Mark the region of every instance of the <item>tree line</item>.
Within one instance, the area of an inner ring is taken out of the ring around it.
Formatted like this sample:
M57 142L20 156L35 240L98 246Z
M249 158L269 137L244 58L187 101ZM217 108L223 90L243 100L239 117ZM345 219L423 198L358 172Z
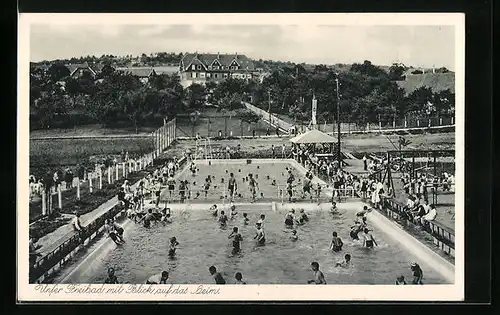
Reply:
M47 71L33 67L30 72L30 129L61 128L84 124L99 123L106 127L133 126L137 129L143 126L151 126L176 116L200 111L207 103L215 105L221 113L238 115L247 122L257 122L259 117L246 109L241 102L250 100L253 104L263 109L288 116L298 122L308 122L311 118L311 101L314 96L318 101L317 116L318 122L332 122L337 113L337 78L339 83L338 95L341 120L361 123L382 121L386 122L407 117L440 117L454 115L455 95L450 91L433 91L427 87L422 87L407 95L396 83L401 80L406 67L395 64L387 71L366 61L362 63L334 69L325 65L306 66L299 64L285 63L271 72L261 81L229 78L217 84L208 81L205 85L194 84L184 89L177 75L158 75L150 77L145 85L138 77L114 70L112 66L105 66L95 79L87 73L75 79L71 77L67 68L62 63L53 63Z

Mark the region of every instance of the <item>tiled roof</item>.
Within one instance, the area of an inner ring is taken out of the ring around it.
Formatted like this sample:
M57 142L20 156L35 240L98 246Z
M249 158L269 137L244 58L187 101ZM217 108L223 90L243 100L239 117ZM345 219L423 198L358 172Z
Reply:
M116 71L121 71L125 73L129 73L132 75L137 76L141 78L149 77L151 75L156 73L153 68L149 67L130 67L126 68L116 68Z
M68 64L64 65L69 69L71 75L78 69L90 69L95 74L97 73L96 69L93 68L88 65L88 63L84 62L86 63L80 64Z
M154 70L156 74L160 75L162 74L166 74L168 75L177 73L179 71L179 67L177 66L161 66L159 67L154 67L153 70Z
M234 59L239 64L242 69L254 70L255 66L252 60L250 60L247 56L238 54L202 54L186 53L183 57L182 61L183 63L183 70L187 70L188 66L193 63L198 64L197 60L207 67L211 65L216 59L219 61L222 66L230 66Z

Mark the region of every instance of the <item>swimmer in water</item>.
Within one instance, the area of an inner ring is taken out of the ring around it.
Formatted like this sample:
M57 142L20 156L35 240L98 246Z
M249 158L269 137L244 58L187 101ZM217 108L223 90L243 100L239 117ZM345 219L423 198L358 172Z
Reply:
M151 223L155 221L157 221L156 220L153 214L152 209L148 209L148 211L138 222L139 224L142 220L143 222L144 227L148 228L151 227Z
M356 224L357 225L352 226L350 232L350 237L354 240L359 240L359 236L358 235L362 228L360 225Z
M412 284L423 284L423 272L418 263L412 262L410 265L410 267L413 273L413 277Z
M338 209L335 201L332 201L332 204L330 208L330 212L331 214L335 214L338 213Z
M232 252L233 255L240 252L241 250L241 243L243 240L242 236L241 235L238 230L238 227L234 227L232 232L231 233L228 237L229 239L233 239L232 243L233 247Z
M335 267L342 267L346 268L346 267L350 266L351 260L351 256L350 254L346 254L344 257L344 261L336 263Z
M257 244L260 245L264 245L265 243L265 234L260 223L256 223L256 234L253 238L257 240Z
M211 211L213 216L216 217L217 217L218 213L218 209L216 204L212 205L209 209L209 211Z
M292 241L297 241L298 239L297 231L296 230L292 230L292 236L291 234L290 238Z
M203 184L204 190L205 198L207 198L208 192L210 188L211 182L210 178L208 176L205 180L204 186Z
M288 195L288 198L289 202L292 202L293 192L294 184L293 186L292 182L288 182L286 186L286 190Z
M226 282L225 280L219 272L218 273L215 266L210 266L209 268L209 272L214 278L216 284L226 284Z
M235 284L240 285L248 284L246 282L242 280L242 274L240 272L236 272L235 275Z
M243 225L247 225L249 224L249 220L248 215L247 213L243 213Z
M266 215L262 214L260 215L260 219L256 222L260 224L262 228L264 228L264 224L265 216Z
M301 209L300 210L300 219L303 219L304 222L308 222L309 220L309 219L306 213L305 214L305 210L303 208Z
M398 277L397 278L395 282L396 285L405 285L407 284L405 280L404 275L402 275Z
M196 166L194 162L192 162L190 166L190 169L193 177L196 176Z
M151 276L146 282L146 284L166 284L167 279L168 281L169 273L166 271L162 271L162 273Z
M224 211L221 211L221 213L218 219L219 224L220 222L221 227L225 227L227 224L228 219L227 216L226 216Z
M106 279L105 280L105 284L119 284L119 282L115 274L115 269L113 267L109 267L111 268L108 268L108 275Z
M175 236L170 239L170 243L169 254L168 252L169 257L173 257L175 255L176 251L178 245L180 245Z
M231 205L230 210L230 219L233 220L235 216L236 216L238 212L236 212L236 207L233 205Z
M294 223L295 218L294 215L295 211L296 210L292 209L285 215L285 220L284 222L286 227L292 227Z
M315 262L312 262L311 264L311 268L314 274L314 279L310 279L307 283L310 284L327 284L323 273L319 269L319 263Z
M330 244L330 249L335 252L338 252L342 250L343 243L340 237L338 237L337 232L334 231L332 234L332 240Z
M167 213L163 219L163 222L168 223L172 223L173 221L171 216L170 213Z
M364 228L363 230L364 234L363 232L364 241L363 246L367 248L373 248L375 244L377 247L378 245L373 236L369 231L368 228Z

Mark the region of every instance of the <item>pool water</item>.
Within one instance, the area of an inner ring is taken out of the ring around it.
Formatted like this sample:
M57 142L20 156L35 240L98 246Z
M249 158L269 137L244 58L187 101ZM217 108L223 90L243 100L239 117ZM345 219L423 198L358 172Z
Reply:
M252 200L252 196L247 182L242 180L251 173L257 181L259 187L257 191L256 202L271 201L281 201L280 189L283 193L286 202L288 197L286 190L286 181L288 177L288 169L291 169L295 177L294 201L310 201L310 196L306 195L306 199L302 200L302 182L304 178L303 174L293 167L290 163L284 162L247 164L243 161L239 161L236 163L225 164L213 163L209 165L195 162L198 170L194 176L187 166L177 176L177 180L188 180L191 193L191 197L190 202L216 202L221 200L227 190L227 185L231 172L235 176L238 189L238 193L242 196L235 196L234 202L248 202ZM161 200L177 202L179 201L178 193L174 193L171 199L168 190L164 190L161 195ZM209 190L206 199L205 197L203 185L207 176L212 176L212 184ZM320 198L327 201L328 197L323 186ZM313 198L317 200L315 190L312 190ZM197 191L201 194L195 199ZM275 180L276 186L272 185L273 180ZM313 188L316 188L315 183Z
M243 280L250 284L304 284L313 276L309 266L312 261L317 261L325 275L328 284L393 284L398 275L404 275L408 283L412 280L408 262L415 260L419 262L424 272L424 284L442 284L448 282L423 261L419 260L380 230L370 225L370 220L368 215L368 224L379 246L372 249L361 248L361 244L349 238L349 228L355 218L355 210L344 208L347 204L341 204L339 214L332 215L326 211L309 211L309 222L297 228L299 240L293 243L289 238L291 229L285 228L283 220L286 210L270 211L270 206L263 211L248 210L249 225L242 225L242 213L246 211L244 204L237 208L238 214L234 220L230 221L225 229L221 228L209 211L197 210L175 210L173 214L174 222L166 225L160 224L147 228L129 221L125 226L125 244L119 247L111 242L112 249L107 254L90 262L76 279L69 278L64 282L75 283L104 283L107 267L114 267L119 281L123 283L144 283L149 276L167 270L170 274L169 283L186 284L211 284L215 282L207 270L212 264L222 273L228 284L234 283L234 272L243 273ZM255 234L255 223L261 214L265 214L264 228L266 236L266 246L257 246L253 238ZM241 254L232 255L232 241L228 238L233 226L238 226L243 237ZM344 243L343 251L336 253L329 250L332 231L336 231ZM169 239L174 236L180 242L175 258L168 257ZM352 265L347 268L335 267L335 263L342 261L346 252L352 255Z

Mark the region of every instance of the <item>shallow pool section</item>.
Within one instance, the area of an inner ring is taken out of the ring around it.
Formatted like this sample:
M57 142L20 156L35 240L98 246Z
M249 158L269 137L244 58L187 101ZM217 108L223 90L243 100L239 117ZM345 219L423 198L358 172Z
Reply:
M275 212L270 204L238 205L236 218L228 223L227 228L221 228L209 211L189 209L188 206L174 210L174 222L166 225L160 224L147 229L130 221L124 224L126 245L118 246L108 240L98 254L78 265L75 271L58 280L63 283L104 283L107 267L114 267L119 281L123 283L143 283L151 275L167 269L170 273L169 283L188 284L212 284L213 280L208 271L208 266L215 265L229 283L234 283L234 272L242 272L244 280L251 284L304 284L313 276L309 266L312 261L317 261L326 277L328 284L393 284L398 275L404 275L407 281L411 281L411 272L408 262L417 261L423 267L425 284L439 284L450 283L427 262L422 261L399 243L397 239L380 230L368 220L368 224L379 246L373 249L362 248L360 243L349 238L349 228L353 222L360 203L342 203L338 214L333 215L324 209L308 207L309 222L297 228L299 240L295 242L290 241L290 229L284 227L285 207L279 207ZM231 254L232 246L228 236L234 226L238 226L243 237L242 252L236 255ZM261 214L265 214L264 228L267 241L265 246L257 246L253 238L255 234L255 223ZM332 231L336 231L345 243L342 252L336 253L329 250ZM168 256L169 238L174 236L179 240L180 245L174 258ZM352 257L352 265L347 268L335 267L335 263L341 261L348 252ZM242 212L248 212L250 225L242 225Z
M188 180L191 192L189 202L218 202L228 195L227 184L230 177L230 173L233 173L238 187L237 194L234 199L234 202L250 202L252 197L247 180L249 174L252 174L258 183L257 195L256 202L283 201L288 201L288 196L286 192L286 181L288 177L288 170L291 170L295 178L293 193L293 200L297 202L315 202L318 198L315 190L317 181L316 176L313 181L313 185L312 195L307 194L303 200L302 190L304 175L304 169L299 170L296 166L296 163L292 163L286 160L250 160L250 164L245 160L214 160L210 161L204 160L195 161L197 171L193 174L189 168L189 163L177 176L177 189L179 180ZM166 188L161 195L161 201L178 202L180 198L178 191L171 194ZM326 200L332 196L327 194L329 190L325 185L319 195L321 199ZM206 197L203 185L207 177L210 177L212 181Z

